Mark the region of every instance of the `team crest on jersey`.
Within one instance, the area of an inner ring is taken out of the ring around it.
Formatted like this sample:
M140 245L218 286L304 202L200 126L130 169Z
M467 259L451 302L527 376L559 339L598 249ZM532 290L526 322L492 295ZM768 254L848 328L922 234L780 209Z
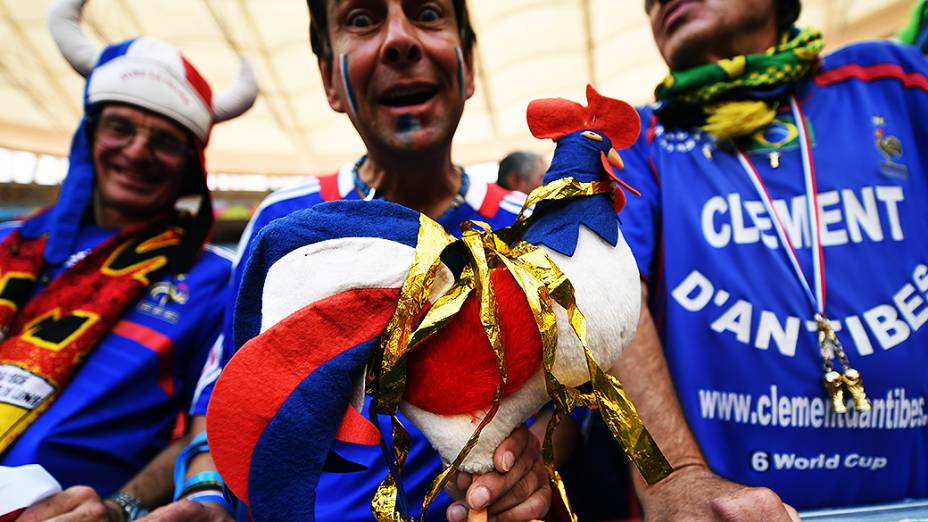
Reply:
M180 314L171 303L184 304L189 300L189 288L180 275L176 281L171 280L161 281L151 287L145 299L142 300L136 308L139 312L165 321L171 324L176 324L180 318Z
M905 164L899 163L895 160L903 158L903 146L900 140L895 136L890 134L886 129L886 120L881 116L874 116L872 119L875 129L874 134L875 145L883 157L880 167L881 173L889 178L908 179L908 168Z

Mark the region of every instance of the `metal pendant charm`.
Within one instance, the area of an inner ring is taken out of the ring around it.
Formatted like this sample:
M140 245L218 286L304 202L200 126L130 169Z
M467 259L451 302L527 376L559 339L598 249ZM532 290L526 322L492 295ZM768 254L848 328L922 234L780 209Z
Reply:
M777 169L780 165L780 153L776 151L773 151L768 154L770 164L772 168Z
M852 367L841 344L828 320L822 314L816 314L815 318L818 329L817 336L825 370L824 385L832 402L833 410L837 413L845 413L847 408L844 402L844 389L846 388L854 402L856 411L869 411L871 406L864 389L860 373ZM833 368L833 360L836 357L845 371L842 375Z
M841 374L836 371L832 370L825 373L824 381L824 385L832 403L832 409L837 413L846 413L847 409L844 400L844 381Z
M855 403L855 409L861 412L870 410L871 406L865 392L859 372L854 368L846 368L842 378L847 389Z

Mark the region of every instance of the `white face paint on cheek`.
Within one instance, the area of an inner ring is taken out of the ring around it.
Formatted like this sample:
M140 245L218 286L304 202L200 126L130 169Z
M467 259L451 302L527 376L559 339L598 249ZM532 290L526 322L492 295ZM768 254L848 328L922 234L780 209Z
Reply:
M464 96L464 88L463 67L463 63L462 52L460 48L456 46L455 52L457 67L457 73L458 89L459 95L463 100Z
M356 98L348 73L348 55L344 53L339 56L339 71L342 81L343 86L349 105L349 111L353 114L357 115L357 103Z

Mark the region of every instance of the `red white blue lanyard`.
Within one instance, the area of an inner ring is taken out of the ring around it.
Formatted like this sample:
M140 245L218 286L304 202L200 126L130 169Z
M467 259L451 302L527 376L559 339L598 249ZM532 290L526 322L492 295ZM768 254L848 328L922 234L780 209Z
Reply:
M811 155L811 149L803 112L794 97L790 97L790 105L797 130L802 160L810 236L813 260L813 286L811 288L798 260L795 247L787 234L781 218L773 204L773 200L755 167L748 157L738 148L737 157L743 169L748 176L772 220L773 225L795 273L816 313L824 316L826 291L823 252L820 234L820 219L817 196L817 188L814 165Z
M840 414L846 412L844 392L848 392L854 400L856 409L860 411L868 411L870 407L859 372L852 367L833 329L825 316L826 290L823 251L820 233L820 221L815 170L805 117L796 98L792 96L788 99L797 131L801 155L813 262L813 278L811 288L798 260L795 247L787 234L783 221L776 210L771 196L753 163L740 149L736 148L738 160L757 192L765 208L797 278L805 292L814 311L817 328L817 338L823 360L824 384L832 403L832 409ZM844 369L843 373L836 372L832 361L836 355Z

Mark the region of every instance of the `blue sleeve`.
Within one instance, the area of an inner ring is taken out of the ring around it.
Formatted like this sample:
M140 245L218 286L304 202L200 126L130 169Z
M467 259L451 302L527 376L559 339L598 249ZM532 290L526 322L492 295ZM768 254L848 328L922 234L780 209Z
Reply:
M231 276L223 295L223 305L224 313L221 332L213 346L200 380L191 410L191 415L205 415L208 403L221 370L234 354L236 350L233 332L235 303L242 278L252 247L253 241L260 231L274 219L285 216L296 210L309 207L322 201L318 194L291 199L284 199L271 195L261 204L244 231L238 246Z
M651 154L650 110L638 109L642 122L642 132L635 144L628 149L619 152L626 166L620 174L623 180L642 194L639 198L629 193L625 207L619 214L622 232L637 262L639 271L644 279L649 279L654 272L654 264L659 257L658 253L661 222L661 203L660 184Z

